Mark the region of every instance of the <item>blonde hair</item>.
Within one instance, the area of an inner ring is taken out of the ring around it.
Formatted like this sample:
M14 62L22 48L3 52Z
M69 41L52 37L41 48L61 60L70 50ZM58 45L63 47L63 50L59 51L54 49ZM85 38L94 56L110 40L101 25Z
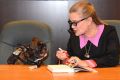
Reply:
M91 3L87 2L80 2L82 1L76 3L70 8L69 13L75 12L82 13L83 17L85 18L92 17L93 21L96 25L98 25L102 24L102 23L96 14L96 12L93 5Z

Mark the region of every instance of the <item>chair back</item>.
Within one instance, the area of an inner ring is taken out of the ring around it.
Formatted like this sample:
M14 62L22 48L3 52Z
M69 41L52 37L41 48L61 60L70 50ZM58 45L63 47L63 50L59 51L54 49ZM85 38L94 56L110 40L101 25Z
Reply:
M115 26L119 39L120 42L120 20L104 20L105 23L111 25Z
M2 64L6 63L8 57L13 51L13 50L15 47L20 45L21 44L25 44L30 43L30 42L33 37L37 37L41 40L46 43L49 51L49 57L51 53L51 30L49 26L44 23L38 22L39 21L25 20L21 20L19 21L13 21L8 23L4 25L1 31L0 38L1 38L0 41L0 56L1 58L0 63L4 63ZM50 61L50 57L45 61L45 63L49 64L51 60Z

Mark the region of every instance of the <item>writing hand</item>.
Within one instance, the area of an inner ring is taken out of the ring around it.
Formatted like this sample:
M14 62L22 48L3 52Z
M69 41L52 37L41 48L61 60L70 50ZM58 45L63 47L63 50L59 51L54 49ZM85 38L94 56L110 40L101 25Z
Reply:
M61 60L63 60L67 59L69 55L68 55L67 51L60 48L59 49L56 53L56 57Z

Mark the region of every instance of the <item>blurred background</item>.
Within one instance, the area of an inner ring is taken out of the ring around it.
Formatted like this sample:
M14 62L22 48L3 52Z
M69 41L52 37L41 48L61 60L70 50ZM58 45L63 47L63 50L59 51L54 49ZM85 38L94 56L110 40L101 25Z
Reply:
M3 26L7 23L11 21L24 20L36 20L46 24L51 28L52 38L51 50L52 52L50 53L51 57L49 63L47 64L54 64L56 63L56 59L55 55L56 49L57 51L60 46L62 49L66 49L67 42L69 37L69 34L67 30L69 29L68 22L67 24L68 18L68 11L71 5L75 3L77 1L83 1L81 0L0 0L0 33L1 33ZM90 2L95 6L97 14L102 20L120 20L120 0L84 0ZM9 56L7 52L6 53L2 53L2 51L0 51L0 64L6 64L6 60L8 56ZM0 38L1 40L1 36Z

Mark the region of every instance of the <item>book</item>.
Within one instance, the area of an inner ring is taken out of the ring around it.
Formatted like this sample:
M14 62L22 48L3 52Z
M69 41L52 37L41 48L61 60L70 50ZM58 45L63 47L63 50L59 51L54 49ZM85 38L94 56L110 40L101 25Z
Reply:
M52 72L74 72L74 69L66 65L48 65L47 68Z
M97 71L91 68L87 67L73 67L73 68L67 65L48 65L47 67L49 71L54 72L75 72L84 71L97 72Z

